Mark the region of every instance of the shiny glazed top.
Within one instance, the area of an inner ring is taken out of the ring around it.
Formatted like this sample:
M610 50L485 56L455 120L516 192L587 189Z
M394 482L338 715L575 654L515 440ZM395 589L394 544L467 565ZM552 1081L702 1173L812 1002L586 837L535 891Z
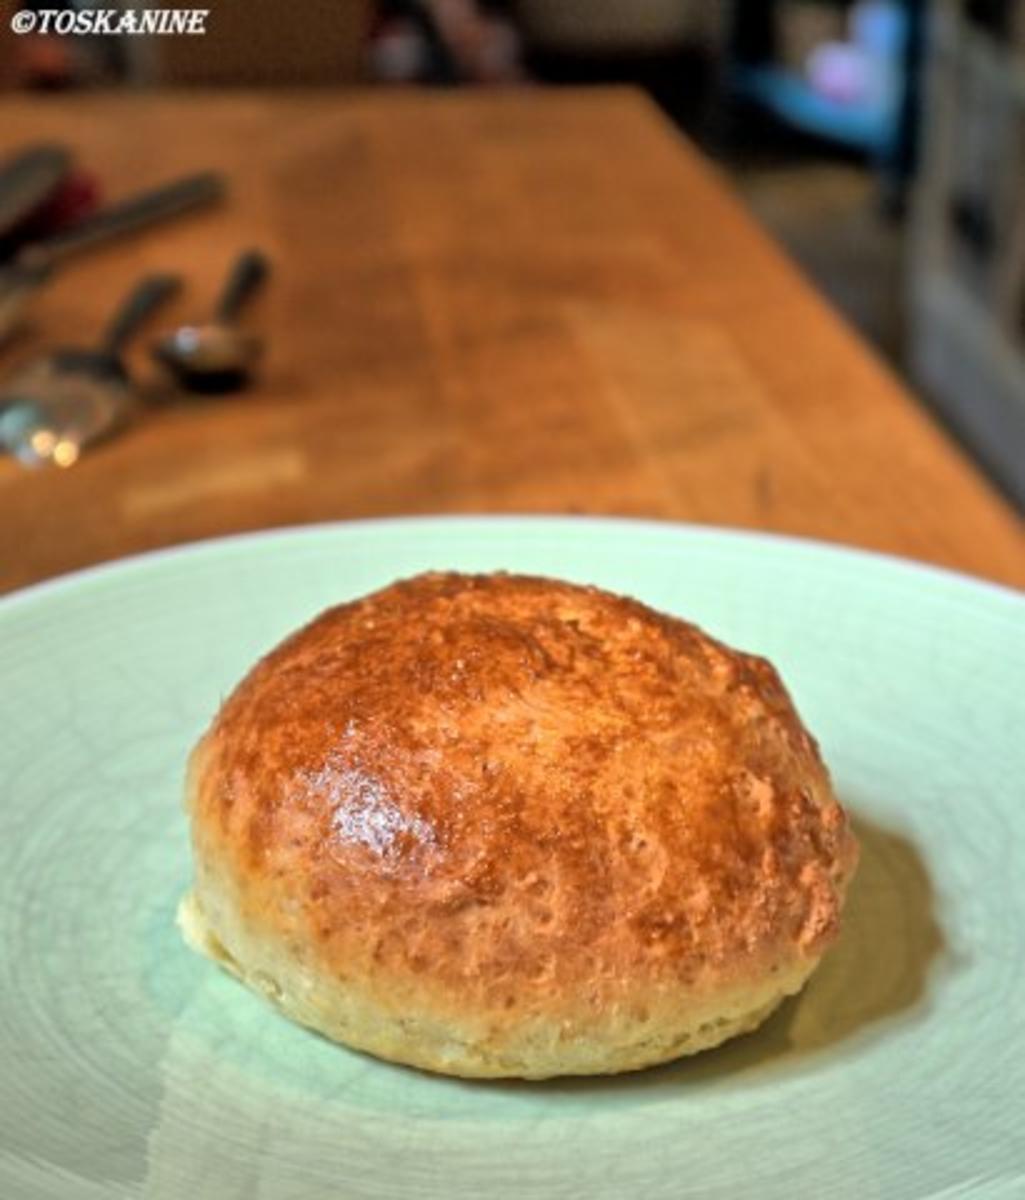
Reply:
M228 699L196 753L193 821L197 855L229 874L239 906L253 924L300 947L316 969L401 992L403 984L427 991L440 1012L470 997L495 1010L585 992L598 1007L626 999L639 981L658 987L714 987L820 953L833 936L856 849L816 748L771 665L723 646L691 625L599 590L532 577L435 573L407 580L326 612L262 659Z

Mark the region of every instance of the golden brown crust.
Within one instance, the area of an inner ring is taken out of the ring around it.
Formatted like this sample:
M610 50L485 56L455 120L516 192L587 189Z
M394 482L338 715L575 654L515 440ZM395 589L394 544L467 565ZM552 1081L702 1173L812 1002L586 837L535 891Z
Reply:
M856 848L813 739L804 729L774 669L762 659L732 651L690 625L596 589L522 576L437 574L400 582L361 600L329 610L261 660L225 704L194 756L190 802L197 867L197 898L218 938L268 940L300 964L313 1008L330 1009L332 987L346 988L383 1012L477 1030L500 1057L503 1038L539 1022L600 1042L604 1030L682 1007L712 1011L717 996L746 994L774 974L800 983L834 936Z

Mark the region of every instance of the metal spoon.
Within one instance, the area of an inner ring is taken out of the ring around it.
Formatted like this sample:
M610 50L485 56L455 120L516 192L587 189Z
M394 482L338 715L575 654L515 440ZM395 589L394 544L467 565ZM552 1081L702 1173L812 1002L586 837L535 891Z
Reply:
M66 468L76 462L85 446L115 431L128 420L135 405L135 394L121 354L130 337L155 309L178 289L179 278L168 275L147 276L136 286L116 312L98 348L65 347L57 349L22 368L0 390L0 445L26 466L54 465Z
M256 335L238 328L236 320L242 307L268 275L269 261L259 252L251 250L242 254L233 266L211 321L204 324L182 326L153 346L154 357L172 370L181 385L190 391L208 393L226 392L237 389L245 384L262 350L262 340Z

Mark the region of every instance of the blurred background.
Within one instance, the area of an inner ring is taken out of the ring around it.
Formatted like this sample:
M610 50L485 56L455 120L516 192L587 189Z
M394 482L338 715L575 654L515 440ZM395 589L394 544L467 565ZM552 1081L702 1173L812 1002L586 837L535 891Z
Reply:
M9 32L11 14L30 5L0 0L0 89L50 92L119 87L348 86L457 88L626 83L645 89L668 117L714 159L761 223L785 246L828 297L900 373L1019 509L1025 504L1025 0L407 0L304 0L300 23L294 6L275 0L221 0L204 38L14 37ZM48 0L40 8L76 7Z

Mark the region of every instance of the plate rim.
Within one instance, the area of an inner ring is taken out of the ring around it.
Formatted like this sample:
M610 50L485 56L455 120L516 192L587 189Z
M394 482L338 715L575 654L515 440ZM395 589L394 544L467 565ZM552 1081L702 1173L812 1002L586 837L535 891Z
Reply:
M858 560L882 569L902 572L944 585L980 591L1001 602L1025 603L1025 590L951 567L847 543L785 532L645 516L555 513L443 513L391 514L387 515L296 523L214 535L127 554L76 569L14 589L0 596L0 619L30 604L121 573L139 571L181 558L267 542L287 542L353 530L369 533L373 530L447 526L452 528L528 525L540 528L604 527L614 531L643 530L662 535L675 532L706 539L758 546L777 546L794 552L823 554L834 561Z

